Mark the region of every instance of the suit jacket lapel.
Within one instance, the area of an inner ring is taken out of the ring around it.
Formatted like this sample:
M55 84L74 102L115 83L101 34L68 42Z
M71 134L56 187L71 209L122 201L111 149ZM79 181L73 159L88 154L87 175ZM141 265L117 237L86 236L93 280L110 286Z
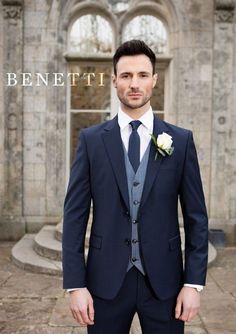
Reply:
M163 160L163 157L159 155L158 156L156 160L155 159L156 150L155 146L151 140L150 152L149 153L149 158L147 168L145 181L143 191L140 205L140 209L142 208L146 201L156 177L157 177L159 171ZM165 125L165 123L161 120L154 116L154 120L153 133L156 137L164 132L168 133L168 130Z
M126 172L125 166L123 146L118 123L118 116L112 119L104 129L102 136L107 153L109 157L112 168L123 199L126 206L127 210L129 210L129 201L128 188Z

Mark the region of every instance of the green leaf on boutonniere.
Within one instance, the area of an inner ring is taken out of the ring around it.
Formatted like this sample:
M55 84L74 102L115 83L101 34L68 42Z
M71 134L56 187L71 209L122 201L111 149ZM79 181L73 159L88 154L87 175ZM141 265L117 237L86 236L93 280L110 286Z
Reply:
M165 151L161 150L163 149L157 148L157 150L164 158L165 154L166 156Z
M151 137L155 146L157 147L157 138L152 134L151 133Z

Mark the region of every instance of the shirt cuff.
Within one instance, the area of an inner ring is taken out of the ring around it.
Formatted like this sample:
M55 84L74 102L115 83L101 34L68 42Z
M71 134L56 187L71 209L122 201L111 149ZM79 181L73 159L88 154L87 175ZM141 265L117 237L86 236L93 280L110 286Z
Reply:
M67 292L70 292L75 291L80 289L82 288L72 288L70 289L66 289ZM85 287L84 286L84 288L85 288Z
M198 292L199 290L199 292L203 290L204 286L195 284L191 284L185 283L184 285L185 287L189 287L197 289Z

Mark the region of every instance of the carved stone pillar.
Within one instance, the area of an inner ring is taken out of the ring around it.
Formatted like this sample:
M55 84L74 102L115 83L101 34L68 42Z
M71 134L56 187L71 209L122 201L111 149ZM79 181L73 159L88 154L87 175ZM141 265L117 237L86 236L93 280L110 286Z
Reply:
M223 227L227 233L230 223L230 210L229 210L231 174L232 170L230 165L232 157L230 153L231 141L231 123L232 107L232 95L233 73L233 53L234 55L233 38L234 1L226 0L216 0L215 5L214 45L213 48L213 111L212 134L212 166L211 189L211 197L210 214L212 218L212 224Z
M0 238L11 240L17 239L25 233L25 224L22 211L23 209L22 200L23 190L22 183L23 155L23 149L22 145L23 137L23 91L21 86L17 85L13 87L7 87L5 84L3 97L4 101L4 181L2 199L2 210L0 220ZM18 74L23 72L23 19L22 15L23 7L23 0L2 0L3 18L3 74L10 72L14 72Z

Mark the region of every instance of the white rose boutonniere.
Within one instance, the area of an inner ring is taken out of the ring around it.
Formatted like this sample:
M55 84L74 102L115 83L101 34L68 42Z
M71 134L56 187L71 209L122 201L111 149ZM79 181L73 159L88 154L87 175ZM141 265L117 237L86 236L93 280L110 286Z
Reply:
M152 140L155 146L156 150L155 161L157 157L159 153L160 154L163 156L169 155L169 156L173 153L174 149L174 148L172 145L173 141L172 140L172 136L168 135L167 133L163 132L163 133L159 135L156 137L152 134L151 133Z

